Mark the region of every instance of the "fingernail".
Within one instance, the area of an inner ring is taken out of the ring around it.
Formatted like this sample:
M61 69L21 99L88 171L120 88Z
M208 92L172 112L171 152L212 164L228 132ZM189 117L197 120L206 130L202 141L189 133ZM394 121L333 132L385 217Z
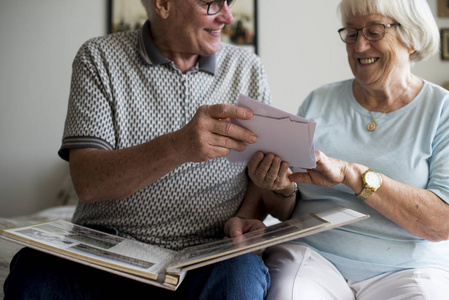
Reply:
M250 136L250 141L253 143L257 142L257 136L253 134L253 135Z

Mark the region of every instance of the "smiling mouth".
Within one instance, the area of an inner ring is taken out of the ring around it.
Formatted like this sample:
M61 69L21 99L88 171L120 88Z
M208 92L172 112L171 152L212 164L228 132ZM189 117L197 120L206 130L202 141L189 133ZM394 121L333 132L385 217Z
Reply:
M216 30L208 29L204 29L208 32L209 32L213 34L219 34L221 31L221 29Z
M367 65L375 63L379 58L360 58L359 61L362 65Z

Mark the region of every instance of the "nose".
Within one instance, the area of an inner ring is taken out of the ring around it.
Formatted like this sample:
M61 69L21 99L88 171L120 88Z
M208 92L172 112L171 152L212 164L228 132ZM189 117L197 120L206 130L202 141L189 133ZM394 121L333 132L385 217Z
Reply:
M352 44L356 52L363 52L370 48L371 44L369 40L367 39L366 38L362 31L360 31L355 42L355 43Z
M225 24L230 24L234 22L234 18L232 12L232 8L228 6L227 1L224 1L224 3L223 7L220 11L218 15L218 18L219 16L221 22Z

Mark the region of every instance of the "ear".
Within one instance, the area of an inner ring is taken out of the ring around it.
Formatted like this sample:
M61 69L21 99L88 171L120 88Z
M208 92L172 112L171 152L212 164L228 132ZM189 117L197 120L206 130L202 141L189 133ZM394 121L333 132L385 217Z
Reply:
M156 13L163 19L167 19L169 15L170 12L171 2L170 0L156 0L154 1L155 9Z

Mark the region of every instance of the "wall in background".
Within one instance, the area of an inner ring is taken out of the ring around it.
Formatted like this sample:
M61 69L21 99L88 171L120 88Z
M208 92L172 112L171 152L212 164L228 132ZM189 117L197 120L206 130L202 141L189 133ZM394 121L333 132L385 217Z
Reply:
M104 0L47 0L43 1L25 0L1 0L0 5L0 99L1 103L0 116L0 137L1 141L0 154L0 216L9 216L30 213L52 205L56 197L57 189L68 169L68 164L60 159L57 154L61 141L70 85L71 64L78 49L84 41L92 37L104 34L106 30L106 6Z
M0 216L4 217L30 213L52 205L58 188L68 170L68 164L56 156L61 140L70 85L71 64L78 48L89 38L106 33L106 0L47 0L43 1L23 0L0 0L0 102L0 138L2 142L0 149ZM326 83L352 77L346 58L345 47L335 31L342 26L336 14L337 0L306 1L288 0L277 1L269 0L258 0L259 10L259 52L265 65L273 96L274 105L295 114L299 105L311 90ZM439 84L449 79L449 62L442 62L437 55L430 60L416 65L414 69L416 74ZM449 17L438 21L440 27L449 28ZM429 1L436 16L436 0Z

